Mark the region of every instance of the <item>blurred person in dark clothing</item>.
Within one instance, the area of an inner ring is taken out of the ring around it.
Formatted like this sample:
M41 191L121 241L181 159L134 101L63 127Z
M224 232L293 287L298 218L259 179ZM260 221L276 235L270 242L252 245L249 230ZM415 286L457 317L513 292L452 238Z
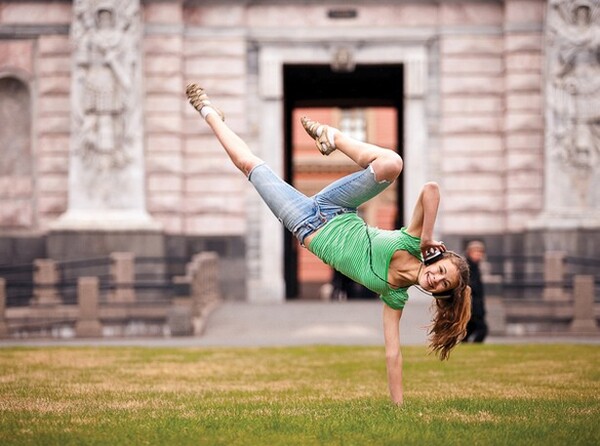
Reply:
M488 332L488 328L485 319L485 292L483 283L481 277L480 264L485 255L485 245L480 241L476 240L468 243L466 250L466 257L470 270L470 284L472 291L472 305L471 318L467 325L467 333L464 342L482 343L486 337Z

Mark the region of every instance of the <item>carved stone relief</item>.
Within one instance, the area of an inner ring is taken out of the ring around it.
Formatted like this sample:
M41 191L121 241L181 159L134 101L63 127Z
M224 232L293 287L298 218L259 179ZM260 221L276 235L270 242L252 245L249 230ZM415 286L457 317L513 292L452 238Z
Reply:
M551 159L547 175L551 176L550 181L555 181L554 175L567 174L574 192L571 196L571 201L581 209L588 209L594 206L594 200L592 196L594 180L598 179L597 172L600 167L600 0L550 0L547 22L547 99L548 103L547 120L547 154Z
M75 0L71 36L74 47L74 63L72 93L73 116L72 121L72 154L77 160L71 165L76 169L75 176L87 194L87 198L103 207L113 208L132 207L123 201L124 194L130 193L132 188L143 187L143 182L139 185L131 184L131 170L142 169L141 148L142 136L140 91L141 87L140 46L141 34L138 1L118 0Z

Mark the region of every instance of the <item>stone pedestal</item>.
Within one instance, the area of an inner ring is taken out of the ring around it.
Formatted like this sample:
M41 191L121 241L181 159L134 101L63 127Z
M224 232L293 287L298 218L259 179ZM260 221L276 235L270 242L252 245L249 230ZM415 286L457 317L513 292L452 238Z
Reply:
M565 253L560 251L549 251L545 253L544 264L544 278L545 286L543 292L543 299L547 301L558 301L565 300L566 297L563 291L565 275Z
M34 305L57 305L61 303L60 296L58 292L57 287L59 280L59 274L57 265L55 260L51 259L38 259L34 261L34 273L33 277L34 281L34 295L31 303Z
M71 132L69 162L68 209L56 222L52 222L47 240L47 255L54 260L66 260L108 256L113 252L131 252L138 256L164 256L164 238L160 226L146 211L145 157L143 123L142 32L139 0L128 1L104 0L100 3L92 0L74 0L71 29L72 50L71 103Z
M575 334L592 335L598 334L599 331L595 316L594 305L594 276L588 275L579 275L574 277L574 284L573 297L574 303L573 320L570 326L570 331Z
M76 333L78 337L98 337L102 336L102 326L99 320L99 281L97 277L81 277L78 281L78 297L79 315L75 327Z
M109 302L135 302L135 291L133 285L135 281L135 256L130 252L116 252L111 254L111 275L115 290L109 294L108 298Z

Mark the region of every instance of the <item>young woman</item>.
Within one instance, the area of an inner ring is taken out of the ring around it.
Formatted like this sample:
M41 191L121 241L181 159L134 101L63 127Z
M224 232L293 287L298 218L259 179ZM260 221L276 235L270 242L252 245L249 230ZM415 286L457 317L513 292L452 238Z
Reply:
M383 322L388 381L391 400L399 405L403 401L402 378L402 358L400 350L399 325L403 307L408 298L407 288L413 285L435 296L436 310L429 332L431 349L442 359L447 359L450 352L464 336L471 309L471 292L468 285L469 275L468 265L463 258L447 250L442 242L434 240L432 236L440 198L439 189L436 183L427 183L420 192L409 227L394 231L381 230L368 226L356 213L358 206L380 193L398 177L403 167L402 159L392 151L350 138L334 128L302 117L303 127L316 142L318 148L325 156L336 150L341 151L364 169L337 180L312 197L307 197L282 180L225 124L223 113L212 105L205 91L196 84L189 84L186 92L191 104L204 118L237 168L243 172L275 215L298 239L302 245L329 265L380 295L383 302ZM439 259L433 263L424 264L421 256L439 253Z

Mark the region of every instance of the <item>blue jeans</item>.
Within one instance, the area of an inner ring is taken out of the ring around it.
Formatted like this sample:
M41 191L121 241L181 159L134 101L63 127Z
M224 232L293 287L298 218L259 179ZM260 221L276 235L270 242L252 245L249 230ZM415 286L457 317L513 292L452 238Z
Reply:
M336 216L347 212L356 212L358 206L376 196L391 184L389 181L378 182L371 167L344 177L332 183L312 197L308 197L300 192L277 176L267 165L263 163L253 168L249 174L248 178L272 212L303 245L304 239Z

